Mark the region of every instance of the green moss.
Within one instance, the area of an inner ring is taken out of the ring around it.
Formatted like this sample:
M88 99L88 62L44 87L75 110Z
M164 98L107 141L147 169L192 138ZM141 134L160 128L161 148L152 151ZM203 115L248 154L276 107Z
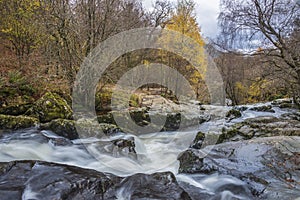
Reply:
M236 135L240 135L241 134L238 129L232 128L234 129L231 129L227 131L225 131L221 134L220 134L216 144L219 144L225 142L230 139L236 136Z
M0 115L0 127L3 129L20 129L32 127L38 124L39 122L39 120L35 118L26 116L16 116L4 115Z
M72 110L66 101L57 94L49 92L42 97L37 101L35 103L26 113L26 115L27 115L39 118L40 122L48 122L52 120L60 118L65 119L71 119L72 117Z

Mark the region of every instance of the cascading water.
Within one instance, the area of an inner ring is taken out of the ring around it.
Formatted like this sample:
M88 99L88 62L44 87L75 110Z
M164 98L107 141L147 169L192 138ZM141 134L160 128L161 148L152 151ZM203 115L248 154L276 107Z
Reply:
M108 172L122 177L129 176L138 173L151 174L157 172L164 172L169 171L175 174L177 179L183 185L200 189L210 194L219 195L220 199L248 199L248 191L246 190L240 194L235 194L228 190L218 191L225 185L231 184L231 186L244 188L245 183L231 176L220 175L216 174L210 175L200 175L196 176L182 174L178 174L179 162L177 158L179 154L187 149L195 137L198 131L209 132L219 132L223 126L242 121L248 118L267 115L278 116L288 112L279 109L275 109L275 113L261 113L249 110L243 111L243 116L230 122L226 122L224 115L231 107L222 107L206 106L206 112L215 118L202 124L198 127L194 127L189 130L177 132L162 132L136 136L132 135L118 134L111 137L110 140L123 139L134 137L136 155L131 157L129 152L122 152L127 155L120 155L120 152L103 153L100 149L105 150L107 141L93 138L80 139L71 141L58 136L54 133L50 131L40 131L36 128L16 131L12 133L2 133L2 137L0 140L0 162L7 162L17 160L39 160L51 162L67 164L96 170L102 172ZM125 195L126 188L121 188L119 200Z

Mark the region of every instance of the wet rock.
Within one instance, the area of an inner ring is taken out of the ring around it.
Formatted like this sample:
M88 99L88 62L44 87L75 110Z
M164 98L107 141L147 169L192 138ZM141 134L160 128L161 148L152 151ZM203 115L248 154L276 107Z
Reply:
M9 115L11 115L16 116L25 114L25 112L33 105L31 104L18 104L16 105L4 106L0 108L0 114Z
M75 126L75 122L73 120L59 119L55 119L57 120L53 120L49 123L41 125L40 129L41 128L43 130L50 130L54 132L56 134L63 137L67 138L71 140L78 139L79 137Z
M252 193L253 197L259 197L263 199L292 199L296 196L300 196L300 187L299 183L300 179L300 173L299 169L300 159L300 137L274 137L270 138L259 138L246 141L225 143L217 145L212 149L207 148L200 150L191 148L179 156L178 160L180 161L180 172L189 173L202 173L209 174L217 172L221 174L230 175L235 177L245 182L248 186ZM209 153L205 158L203 153Z
M201 132L198 132L190 147L192 148L199 149L203 148L210 145L214 145L214 144L218 143L219 139L219 135L207 133L204 133L200 131Z
M269 117L260 117L247 119L243 122L239 123L233 125L228 128L224 128L222 133L219 138L218 143L221 143L231 141L247 140L253 138L261 137L284 136L300 136L300 124L298 120L292 120L297 119L297 115L293 116L291 115L287 115L283 118Z
M2 115L0 113L0 129L13 129L11 130L22 129L27 128L35 126L39 123L39 120L35 118L21 115L22 116L18 116Z
M113 175L97 172L93 170L81 169L81 168L58 164L35 161L18 161L20 162L1 163L0 166L1 171L0 178L0 188L1 198L10 199L43 199L47 200L58 199L104 199L103 196L107 190L121 179L113 176Z
M105 141L101 141L96 144L95 144L94 148L95 148L100 152L104 154L108 154L114 157L127 157L131 158L135 160L137 159L137 156L135 148L135 142L133 137L125 137L127 138L122 138Z
M118 177L111 174L98 172L94 170L59 164L36 161L17 161L8 163L0 163L0 189L1 199L5 200L18 199L42 199L46 200L61 199L71 200L72 199L79 199L92 200L96 199L105 200L114 200L119 198L130 199L158 199L191 200L189 196L178 184L173 174L168 172L152 174L153 175L138 174L125 178Z
M283 109L286 108L290 108L294 109L292 108L296 109L299 108L299 105L295 104L292 99L278 99L280 100L276 100L271 103L272 105Z
M85 138L92 137L100 138L106 135L112 135L119 132L120 130L116 125L112 124L102 123L97 123L99 122L95 119L96 120L82 118L76 121L76 130L78 134L81 138Z
M300 121L300 112L290 112L292 113L283 114L281 117L281 118L286 119L288 119Z
M241 112L246 111L248 108L249 107L243 106L236 106L233 108Z
M232 109L229 111L228 112L226 115L226 118L230 119L230 120L241 117L242 115L240 111L236 109Z
M38 118L43 123L52 121L52 120L61 118L64 119L72 119L72 110L66 101L56 93L47 92L47 93L38 100L35 103L26 113L26 115L31 116Z
M203 158L198 156L198 153L192 150L187 150L180 154L178 157L179 163L180 161L179 173L192 173L203 172Z
M67 138L71 140L77 139L80 137L84 138L89 137L94 137L98 136L111 135L119 132L120 130L117 126L113 124L101 123L99 124L95 119L95 121L88 119L81 119L76 122L76 124L74 120L59 119L55 119L57 120L52 120L51 122L43 124L41 124L40 129L43 130L50 130L56 134L63 137ZM100 134L103 133L102 135Z
M168 171L163 173L156 173L151 175L137 174L130 177L124 179L120 184L115 186L118 192L119 190L118 197L125 199L140 200L161 199L184 200L191 200L190 196L179 186L174 175ZM116 199L115 191L108 191L104 198L107 199Z
M155 116L155 117L163 119L167 120L166 121L161 131L174 131L179 129L180 128L184 128L192 126L198 125L207 121L210 119L209 116L193 116L188 118L184 116L183 116L179 113L167 113L163 114L159 113L150 113L145 109L136 109L138 110L133 110L129 111L129 115L127 115L124 110L124 112L120 111L113 111L107 114L98 116L97 119L100 123L104 123L113 124L117 125L115 118L118 118L125 122L128 121L134 121L137 125L142 126L147 126L151 122L151 118ZM128 124L124 123L122 127L118 127L120 128L125 132L129 132L137 134L136 130L132 130L132 127Z
M262 106L256 107L249 109L251 110L259 112L266 112L275 113L275 111L273 110L271 105L266 105Z

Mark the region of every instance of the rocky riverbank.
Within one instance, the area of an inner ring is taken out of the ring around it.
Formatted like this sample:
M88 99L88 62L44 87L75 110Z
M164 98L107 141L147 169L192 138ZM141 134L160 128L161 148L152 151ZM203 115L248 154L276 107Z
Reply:
M234 107L200 106L196 103L187 104L180 110L176 104L172 104L171 109L163 108L164 112L158 109L141 108L129 110L130 116L138 125L145 126L151 122L151 115L158 114L166 117L166 123L161 132L146 134L126 134L126 129L118 126L114 119L113 114L123 114L110 112L104 115L97 116L101 127L107 138L93 138L97 130L93 130L93 122L85 121L81 125L89 130L85 138L77 132L70 107L66 101L57 94L47 93L34 104L29 105L1 108L0 123L1 130L0 145L0 194L3 199L137 199L287 199L293 200L300 196L300 124L300 111L288 99L269 103ZM181 121L187 122L182 126ZM188 129L179 129L183 127Z

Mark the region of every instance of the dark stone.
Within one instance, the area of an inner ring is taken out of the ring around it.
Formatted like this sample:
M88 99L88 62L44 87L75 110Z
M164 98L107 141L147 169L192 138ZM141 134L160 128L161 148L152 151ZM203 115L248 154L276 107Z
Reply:
M267 105L269 106L263 106L251 108L250 110L260 112L268 112L275 113L275 111L273 110L271 105Z
M47 200L58 199L104 199L103 196L108 189L112 187L115 183L120 181L120 178L115 177L115 176L94 171L71 166L35 161L17 161L19 162L1 163L0 166L1 171L0 178L0 194L8 199L43 199Z
M61 199L71 200L76 199L92 200L96 199L105 200L114 200L118 197L122 197L126 199L162 199L189 200L191 199L187 193L179 186L173 174L169 172L151 174L153 175L138 174L125 178L118 177L111 174L98 172L94 170L59 164L36 161L15 161L7 163L0 163L0 189L1 199L42 199L46 200Z
M240 111L235 109L230 109L232 110L228 111L227 115L226 113L226 118L233 119L241 117L242 115Z
M233 176L245 182L248 186L254 197L260 197L263 199L281 199L291 199L296 196L300 196L300 185L298 184L300 180L300 173L299 169L300 159L300 137L274 137L270 138L260 138L247 141L225 143L217 145L210 151L208 149L200 150L190 148L179 156L180 166L179 172L190 173L201 173L210 174L217 171L220 174ZM203 156L203 152L210 152L206 157Z
M156 173L151 175L137 174L130 177L126 178L118 185L116 185L117 190L122 192L118 195L125 199L140 200L161 199L161 200L165 199L180 200L191 200L190 196L179 186L174 175L169 172L165 172L161 173ZM107 199L115 199L115 193L113 190L112 192L108 191L104 198Z

